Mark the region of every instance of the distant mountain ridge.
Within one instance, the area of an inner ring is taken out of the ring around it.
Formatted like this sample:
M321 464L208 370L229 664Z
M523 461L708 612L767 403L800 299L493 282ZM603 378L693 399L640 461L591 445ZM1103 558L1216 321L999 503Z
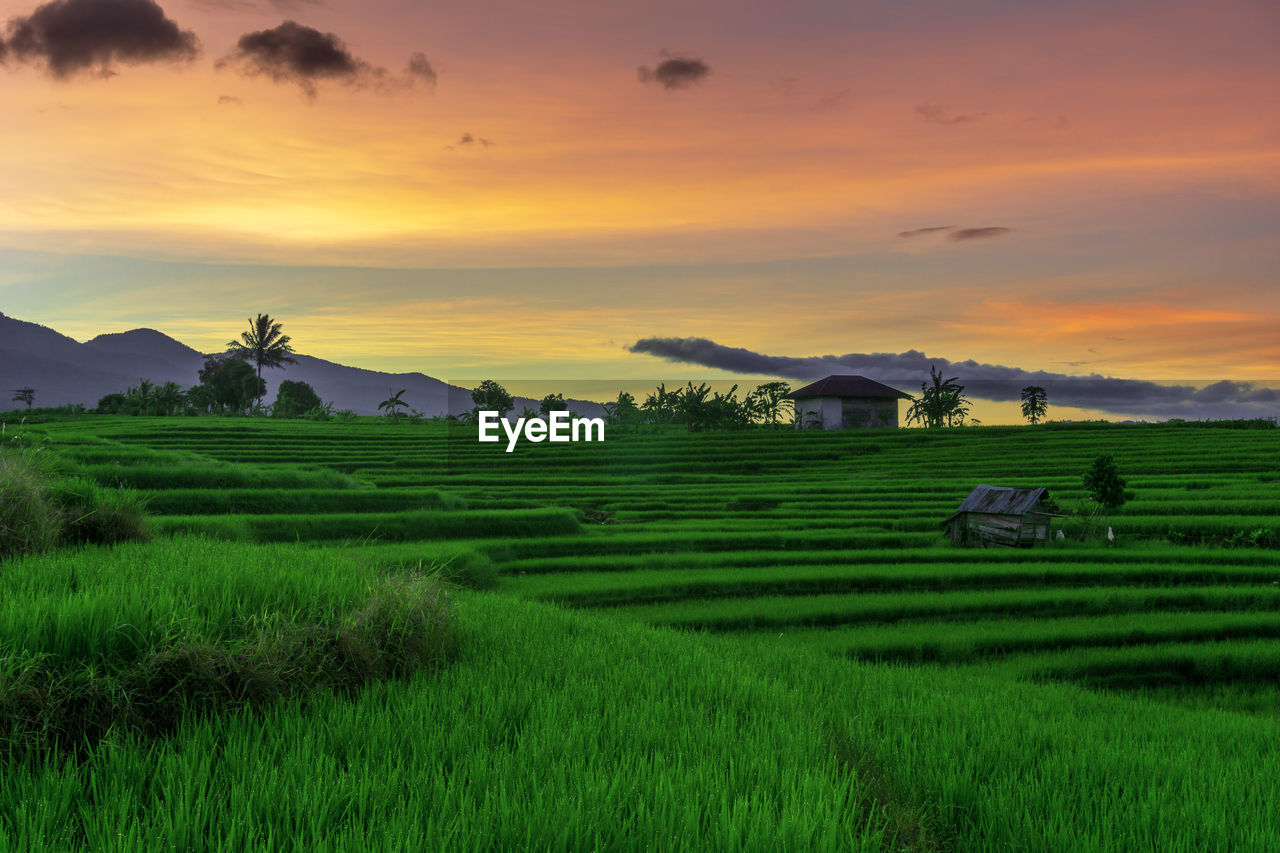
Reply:
M45 326L0 315L0 410L8 409L12 389L29 387L36 389L36 406L79 404L92 408L102 396L123 391L145 378L159 385L172 380L185 388L197 383L206 355L157 330L142 328L119 333L102 334L82 343ZM377 403L404 387L404 399L411 407L429 416L467 411L472 407L470 391L418 372L392 373L346 366L308 355L295 355L298 363L264 371L268 401L274 400L280 382L288 380L308 382L324 401L333 403L335 410L349 409L361 414L378 414ZM574 410L584 415L598 416L602 410L598 402L570 401ZM516 397L516 409L537 408L537 400Z

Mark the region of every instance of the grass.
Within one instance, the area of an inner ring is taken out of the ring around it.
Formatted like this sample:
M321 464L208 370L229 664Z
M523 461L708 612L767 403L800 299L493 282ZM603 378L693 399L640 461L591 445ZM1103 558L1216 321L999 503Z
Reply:
M1081 691L1068 685L1029 685L925 668L870 667L756 641L699 639L491 595L459 594L461 655L440 674L377 684L348 699L323 691L273 704L258 714L230 714L187 722L160 744L115 739L96 746L92 760L75 765L34 753L0 777L0 801L10 844L60 849L141 849L153 847L364 849L970 850L1269 850L1280 841L1268 779L1280 768L1276 722L1255 716L1199 712Z
M176 540L148 546L30 558L8 564L0 582L0 726L0 745L12 752L38 747L78 753L111 732L132 731L151 736L171 731L181 719L243 707L259 708L280 698L321 687L351 691L367 683L439 665L453 655L455 635L447 597L435 577L353 573L340 557L296 549L241 549L197 540Z
M143 499L135 491L104 488L89 480L60 474L53 460L37 446L0 446L0 557L36 553L61 545L105 544L146 539L147 533Z
M206 713L193 697L163 737L123 724L71 763L32 749L12 757L0 779L0 837L15 847L418 849L568 849L1273 850L1280 844L1272 778L1280 765L1274 683L1280 672L1280 552L1280 430L1219 425L1062 425L864 434L644 432L575 447L523 446L494 454L465 431L433 425L105 417L44 422L41 439L72 478L147 489L160 538L150 544L59 553L0 564L0 643L11 668L32 660L60 678L156 671L156 653L194 647L215 671L270 638L333 636L397 583L427 573L490 592L454 591L457 651L448 668L376 673L353 690L332 673L258 703L227 702ZM1085 499L1080 474L1101 452L1115 456L1136 497L1107 520L1118 541L1056 541L1030 551L966 550L942 542L939 524L976 483L1045 487L1067 507Z

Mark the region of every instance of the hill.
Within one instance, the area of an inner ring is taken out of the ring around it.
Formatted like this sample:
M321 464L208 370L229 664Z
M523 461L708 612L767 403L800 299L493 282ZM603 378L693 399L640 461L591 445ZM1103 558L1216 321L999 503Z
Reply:
M27 386L37 390L36 406L79 404L92 408L103 395L122 392L145 378L156 384L173 381L185 388L195 384L206 355L154 329L142 329L98 335L83 344L50 328L0 314L0 393ZM417 372L391 373L343 365L308 355L298 355L296 364L264 372L268 400L274 399L280 382L287 380L307 382L325 402L332 402L336 410L350 409L359 414L378 414L377 404L396 391L406 388L405 401L427 415L465 412L472 406L469 390ZM599 415L601 406L591 401L571 401L575 411L585 415ZM515 409L537 408L537 401L518 396Z

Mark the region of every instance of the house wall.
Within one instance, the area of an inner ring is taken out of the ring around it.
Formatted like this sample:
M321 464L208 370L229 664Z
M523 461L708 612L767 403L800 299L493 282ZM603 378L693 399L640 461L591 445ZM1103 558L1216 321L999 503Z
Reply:
M1028 547L1047 541L1050 528L1050 517L1037 513L1028 513L1021 516L970 512L962 514L948 523L948 531L953 541L972 545L995 544Z
M820 422L822 429L858 429L888 427L898 427L898 401L893 399L821 397L817 398L804 398L796 400L797 422L800 428L816 428L810 424Z

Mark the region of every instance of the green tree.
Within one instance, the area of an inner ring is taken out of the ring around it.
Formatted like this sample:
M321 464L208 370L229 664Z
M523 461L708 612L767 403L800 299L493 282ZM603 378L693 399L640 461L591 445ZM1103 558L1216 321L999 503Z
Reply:
M111 393L99 399L96 410L100 414L120 414L124 413L126 406L126 396L121 393Z
M1117 509L1124 505L1128 496L1125 491L1126 481L1120 476L1117 464L1111 455L1103 455L1094 459L1088 472L1084 475L1083 483L1091 498L1099 507L1109 510Z
M154 407L157 414L171 416L179 414L183 409L187 402L186 394L178 383L171 381L167 381L153 392Z
M408 407L408 403L402 400L402 396L408 389L402 389L387 399L379 403L377 407L380 411L385 411L394 423L398 423L399 409Z
M196 407L208 411L244 413L250 410L256 400L260 400L266 391L266 383L243 358L232 355L221 355L208 358L199 373L200 384L189 391L189 397Z
M1038 424L1045 417L1047 410L1047 393L1043 387L1037 386L1027 386L1021 390L1021 408L1023 416L1033 425Z
M294 351L290 344L291 337L282 333L282 323L276 321L266 314L258 314L256 318L249 320L249 330L241 333L241 341L230 341L228 345L230 352L256 365L258 378L261 378L263 367L276 368L297 362L292 356ZM259 402L265 393L265 388L258 398Z
M645 402L640 407L645 415L646 420L651 424L667 424L677 422L678 413L681 403L682 391L668 392L663 382L656 388L655 392L647 395Z
M641 411L637 404L633 395L621 390L616 401L604 404L605 420L608 425L624 428L632 428L639 424L643 416Z
M279 385L275 402L273 406L273 414L287 418L294 418L322 408L323 404L319 396L308 383L300 381L284 380Z
M493 380L484 380L473 390L471 394L474 405L473 412L473 421L478 420L478 411L497 411L500 418L514 408L514 398L500 384Z
M549 394L542 398L539 405L539 413L545 418L555 411L568 411L569 408L562 394L557 393L555 394Z
M921 396L912 398L912 403L906 414L906 423L920 423L927 428L961 425L969 414L971 406L970 402L963 394L964 386L959 384L956 377L943 379L940 372L931 365L931 383L921 383Z
M12 401L24 403L28 409L32 408L35 397L35 389L26 386L25 388L15 389L13 391Z
M776 426L791 402L786 399L791 390L789 383L781 381L775 381L758 385L748 396L747 401L753 415L771 426Z

